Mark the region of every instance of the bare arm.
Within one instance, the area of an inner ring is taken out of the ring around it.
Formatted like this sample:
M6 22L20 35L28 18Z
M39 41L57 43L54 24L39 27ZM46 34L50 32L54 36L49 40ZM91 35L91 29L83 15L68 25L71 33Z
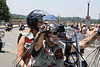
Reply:
M19 64L21 67L26 67L26 64L24 63L23 59L22 60L20 55L22 55L24 52L25 51L24 44L25 43L25 39L23 38L23 36L20 39L18 44L17 52L19 52L17 53L17 58L19 58L17 59L19 63ZM21 61L20 61L21 60ZM24 66L23 65L24 65Z
M39 38L36 44L35 45L35 50L37 51L42 47L44 38L45 33L42 33ZM35 38L37 38L38 35L40 33L38 32Z
M97 33L94 34L86 38L79 42L80 46L80 49L83 49L87 47L93 43L99 36L99 34ZM77 51L76 50L72 45L71 52ZM75 43L74 45L76 46Z

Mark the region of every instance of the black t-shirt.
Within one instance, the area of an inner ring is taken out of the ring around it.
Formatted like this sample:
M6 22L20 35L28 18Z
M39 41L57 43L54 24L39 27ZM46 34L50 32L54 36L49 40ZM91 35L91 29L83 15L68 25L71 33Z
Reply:
M36 51L33 45L33 51L32 49L31 55L34 57L36 57L38 53L39 53L42 48L43 46L40 48L40 50Z
M66 43L65 51L65 55L67 58L70 53L72 43Z
M71 47L72 43L66 43L65 52L66 60L63 62L68 62L68 56L70 55Z

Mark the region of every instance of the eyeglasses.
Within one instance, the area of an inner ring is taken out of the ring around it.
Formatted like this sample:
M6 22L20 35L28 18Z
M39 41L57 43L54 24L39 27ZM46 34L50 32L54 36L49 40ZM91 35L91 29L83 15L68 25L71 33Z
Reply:
M37 22L43 23L43 19L37 19Z

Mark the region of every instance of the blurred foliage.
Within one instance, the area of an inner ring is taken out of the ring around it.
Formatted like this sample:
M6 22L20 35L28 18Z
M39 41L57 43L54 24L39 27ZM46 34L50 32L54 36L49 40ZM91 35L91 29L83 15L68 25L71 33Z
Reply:
M61 17L61 22L66 22L70 21L78 23L84 23L85 21L85 19L84 18L76 17ZM98 19L91 19L90 23L92 24L92 23L96 24L100 24L100 20Z
M85 21L85 19L84 18L76 17L61 17L60 21L63 22L68 22L69 21L79 23L84 23ZM23 15L15 14L11 14L11 20L26 20L27 16ZM92 23L96 24L100 24L100 20L98 19L91 19L91 25Z
M61 19L61 23L63 21L69 22L68 21L76 22L79 23L77 22L81 23L84 21L82 19L84 18L76 17L62 17Z
M7 22L8 21L10 20L11 14L9 11L9 8L6 3L6 0L0 0L0 21L4 21L3 20Z
M11 15L11 20L26 20L26 16L22 15L14 14Z

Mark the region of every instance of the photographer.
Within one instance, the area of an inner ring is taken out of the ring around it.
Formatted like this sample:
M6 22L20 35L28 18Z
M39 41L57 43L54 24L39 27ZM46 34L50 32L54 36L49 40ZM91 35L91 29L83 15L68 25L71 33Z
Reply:
M25 34L22 34L22 36L19 41L18 44L18 50L17 57L18 63L20 66L21 67L63 67L64 62L63 61L65 53L67 55L72 52L76 51L77 50L73 47L77 45L75 44L71 45L67 44L66 45L65 47L65 43L64 43L58 39L60 38L56 37L58 36L58 30L59 32L63 32L64 31L62 27L63 26L53 26L54 24L56 25L56 23L52 24L53 25L48 24L48 21L46 25L45 24L43 20L44 20L44 16L46 21L46 19L49 19L50 15L47 15L49 17L46 17L46 15L47 14L40 10L35 10L33 11L29 14L27 18L27 22L28 26L30 29L29 33ZM80 49L86 48L87 47L97 39L100 35L100 29L99 31L89 37L84 39L81 41L80 42ZM53 32L57 31L56 33ZM35 43L33 46L34 41ZM22 54L25 53L24 55ZM53 19L52 17L51 19ZM42 30L39 30L40 29Z
M46 15L47 14L42 13L44 12L41 13L41 10L35 10L33 11L28 15L27 20L28 27L30 28L30 32L26 34L22 34L22 36L19 41L18 44L17 57L18 63L20 67L54 67L52 66L57 67L63 67L64 50L64 45L62 45L62 42L59 42L59 38L55 35L54 34L49 32L48 34L47 32L45 33L44 31L49 31L50 27L49 26L46 28L44 28L39 31L40 26L44 24L42 17ZM35 46L34 44L33 46L30 50L30 47L32 44L37 38L36 44L35 42ZM21 55L27 50L29 51L24 54L26 55Z

